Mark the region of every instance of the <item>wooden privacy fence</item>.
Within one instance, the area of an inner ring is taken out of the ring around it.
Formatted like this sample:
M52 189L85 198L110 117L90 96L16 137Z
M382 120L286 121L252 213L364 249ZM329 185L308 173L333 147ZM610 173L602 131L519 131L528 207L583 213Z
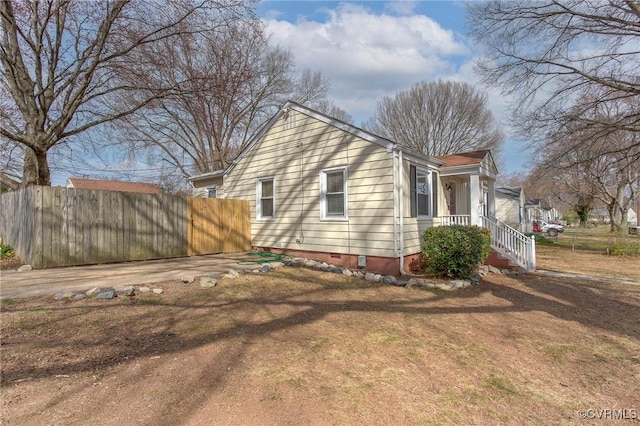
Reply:
M195 255L246 251L251 249L249 201L237 200L184 198L179 196L88 190L69 188L33 186L0 195L0 235L4 241L12 245L17 255L36 268L169 258Z

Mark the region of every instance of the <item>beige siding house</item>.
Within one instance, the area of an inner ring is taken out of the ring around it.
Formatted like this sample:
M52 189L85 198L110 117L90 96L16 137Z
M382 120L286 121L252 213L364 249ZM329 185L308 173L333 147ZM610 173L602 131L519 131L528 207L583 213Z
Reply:
M525 231L526 222L527 223L525 211L526 198L522 187L498 187L496 190L496 218L506 224L520 231Z
M213 181L221 176L220 171L191 178L196 192L215 185L219 197L250 200L252 220L251 230L253 247L325 260L334 264L389 274L403 273L419 263L422 232L428 227L452 223L472 223L480 225L482 211L493 216L494 203L493 186L497 172L489 151L469 153L453 158L434 158L400 147L396 143L293 102L288 102L280 110L251 141L229 168L224 171L223 182ZM451 198L456 200L454 211L449 204Z

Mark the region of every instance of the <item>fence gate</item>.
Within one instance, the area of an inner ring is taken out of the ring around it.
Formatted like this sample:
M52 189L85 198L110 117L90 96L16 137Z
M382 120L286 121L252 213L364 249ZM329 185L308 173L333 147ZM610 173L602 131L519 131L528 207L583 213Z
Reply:
M251 238L249 202L243 200L200 198L189 198L187 209L187 224L188 256L207 254L240 252L251 250Z

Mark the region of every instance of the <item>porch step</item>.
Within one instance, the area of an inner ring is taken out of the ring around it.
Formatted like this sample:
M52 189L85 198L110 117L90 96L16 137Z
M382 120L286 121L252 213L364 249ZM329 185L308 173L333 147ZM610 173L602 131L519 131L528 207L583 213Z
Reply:
M494 266L501 269L507 269L525 272L525 269L518 265L511 259L507 256L500 253L494 249L491 249L491 253L484 263L488 265Z

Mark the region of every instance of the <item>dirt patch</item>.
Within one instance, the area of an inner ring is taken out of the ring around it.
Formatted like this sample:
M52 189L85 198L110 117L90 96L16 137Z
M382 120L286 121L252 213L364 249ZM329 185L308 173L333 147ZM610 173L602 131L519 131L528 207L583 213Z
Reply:
M637 384L640 379L640 289L636 287L527 275L516 276L490 275L478 285L458 291L432 291L386 286L339 275L286 267L263 275L244 276L208 290L179 282L162 282L163 294L104 301L57 302L42 298L3 302L1 330L2 424L85 424L108 425L133 424L411 424L582 423L579 409L638 409Z
M24 264L22 260L20 258L16 257L12 257L8 258L0 259L0 270L6 270L17 269Z

